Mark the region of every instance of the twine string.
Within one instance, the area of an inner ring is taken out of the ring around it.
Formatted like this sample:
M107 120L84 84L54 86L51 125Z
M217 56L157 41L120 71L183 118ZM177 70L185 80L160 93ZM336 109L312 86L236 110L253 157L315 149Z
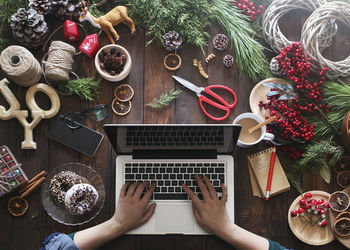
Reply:
M37 83L40 79L42 74L42 70L40 64L30 51L21 46L13 45L8 47L1 53L0 58L0 65L3 70L8 77L12 80L18 84L22 86L27 87L31 86Z
M54 83L58 83L67 82L69 79L69 75L72 69L73 57L76 51L74 47L64 42L58 41L53 41L50 46L48 52L44 57L45 59L47 55L47 61L43 60L42 62L44 70L44 75L47 80Z

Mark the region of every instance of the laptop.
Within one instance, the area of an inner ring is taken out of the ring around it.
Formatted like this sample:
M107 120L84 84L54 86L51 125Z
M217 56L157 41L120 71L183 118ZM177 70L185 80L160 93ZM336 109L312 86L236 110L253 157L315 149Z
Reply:
M232 124L218 125L190 125L168 124L164 125L146 124L125 125L119 124L107 124L103 127L117 155L116 160L116 196L118 200L121 188L125 182L146 181L155 182L157 186L150 202L156 202L157 206L154 215L143 225L127 234L177 234L200 235L208 234L198 225L192 212L192 204L187 195L182 189L181 184L184 183L192 189L202 199L200 190L195 180L195 174L206 175L211 181L220 197L222 195L220 186L222 182L227 186L228 196L226 207L231 220L234 221L234 163L232 155L240 133L241 126Z

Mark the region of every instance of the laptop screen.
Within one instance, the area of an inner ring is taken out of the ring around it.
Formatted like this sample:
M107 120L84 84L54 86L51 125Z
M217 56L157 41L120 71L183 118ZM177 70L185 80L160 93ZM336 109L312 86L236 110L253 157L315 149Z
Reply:
M133 151L138 150L178 150L194 149L197 150L214 150L219 154L223 154L232 153L237 142L240 133L241 127L240 125L227 124L213 125L201 124L202 125L176 124L167 124L161 125L157 124L138 124L132 125L110 124L103 125L103 127L109 139L117 154L132 154Z

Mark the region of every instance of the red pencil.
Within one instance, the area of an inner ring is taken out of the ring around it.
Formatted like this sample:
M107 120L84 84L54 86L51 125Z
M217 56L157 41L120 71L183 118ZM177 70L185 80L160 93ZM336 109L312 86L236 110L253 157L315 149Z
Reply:
M271 185L272 181L274 167L275 161L276 151L276 147L274 146L272 150L271 158L270 162L270 166L268 180L266 191L266 193L265 200L268 200L270 196Z

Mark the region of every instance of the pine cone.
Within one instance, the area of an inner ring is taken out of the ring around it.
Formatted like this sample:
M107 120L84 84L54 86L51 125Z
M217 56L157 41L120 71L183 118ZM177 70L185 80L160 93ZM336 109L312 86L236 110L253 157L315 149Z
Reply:
M29 7L36 10L39 14L44 15L48 15L51 10L51 4L50 0L29 0Z
M162 38L162 43L166 50L168 51L172 51L176 50L180 47L182 43L182 39L178 33L179 32L173 31L169 31L169 32L165 34Z
M229 68L230 67L233 65L234 61L234 60L233 56L229 55L225 55L227 56L224 56L223 61L224 65Z
M286 73L285 71L276 58L277 57L275 57L271 59L270 64L270 69L274 75L279 75L277 76L285 75Z
M37 11L33 9L25 10L24 8L20 8L16 13L11 16L11 22L10 26L12 30L13 36L21 43L25 46L31 48L36 48L43 44L48 36L49 30L47 24L44 19L44 16L37 13Z
M81 11L82 5L80 0L51 0L52 12L63 21L67 20L78 21Z
M225 50L227 48L229 40L228 39L226 35L222 34L218 34L214 37L213 42L214 48L220 51Z

